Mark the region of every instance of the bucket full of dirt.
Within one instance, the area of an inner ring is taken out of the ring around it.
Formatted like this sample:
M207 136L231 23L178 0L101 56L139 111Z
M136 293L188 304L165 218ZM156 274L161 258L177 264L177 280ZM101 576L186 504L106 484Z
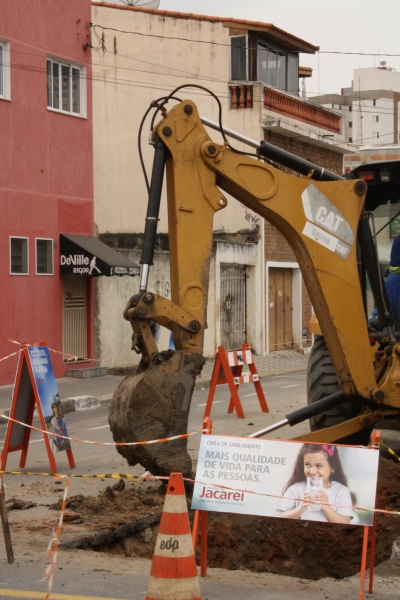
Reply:
M196 378L203 366L204 360L199 354L182 351L160 353L161 362L150 366L145 372L131 374L121 382L114 394L109 409L109 421L114 441L129 443L167 438L187 433L189 411ZM168 476L172 472L181 472L184 477L192 477L192 462L187 450L187 437L167 444L160 443L148 445L117 447L119 453L125 457L130 467L139 464L154 475Z

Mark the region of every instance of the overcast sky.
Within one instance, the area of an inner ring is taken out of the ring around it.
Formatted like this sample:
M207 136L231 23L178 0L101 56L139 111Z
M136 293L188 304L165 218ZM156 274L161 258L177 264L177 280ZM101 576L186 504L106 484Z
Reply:
M307 91L310 96L319 93L340 93L340 89L351 85L354 68L378 66L379 61L386 60L387 64L400 72L400 0L336 0L329 2L325 0L244 0L240 2L236 0L160 0L160 9L254 20L270 23L319 47L321 51L315 55L300 55L300 65L314 68L312 79L307 80ZM368 53L376 56L324 54L323 51ZM386 54L398 54L391 57Z

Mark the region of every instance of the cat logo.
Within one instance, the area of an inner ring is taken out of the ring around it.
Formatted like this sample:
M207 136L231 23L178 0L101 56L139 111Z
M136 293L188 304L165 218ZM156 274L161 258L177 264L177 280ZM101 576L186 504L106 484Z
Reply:
M324 228L329 229L333 232L337 232L339 226L344 220L344 218L340 216L336 213L332 211L328 211L324 206L320 206L317 212L315 217L315 221L321 224Z

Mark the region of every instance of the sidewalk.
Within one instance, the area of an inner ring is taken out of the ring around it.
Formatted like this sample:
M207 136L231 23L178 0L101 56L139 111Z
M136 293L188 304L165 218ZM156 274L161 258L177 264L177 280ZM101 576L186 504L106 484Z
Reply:
M109 375L82 379L69 377L56 379L64 413L90 409L102 406L108 405L116 388L124 376ZM255 362L260 378L283 374L298 371L303 371L307 369L308 355L294 350L283 350L275 352L268 356L254 356ZM196 380L195 388L200 389L209 387L214 364L214 360L207 360L200 377ZM8 415L12 395L13 385L0 386L0 413ZM248 368L244 366L243 373L247 372ZM7 421L0 417L0 423Z

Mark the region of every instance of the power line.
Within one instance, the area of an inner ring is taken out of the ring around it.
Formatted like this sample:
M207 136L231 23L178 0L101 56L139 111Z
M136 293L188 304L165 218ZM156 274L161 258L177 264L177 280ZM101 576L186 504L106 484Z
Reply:
M153 90L160 92L167 92L173 90L176 86L171 84L157 85L158 84L146 83L141 80L127 80L116 78L107 78L102 76L94 75L90 77L81 74L81 78L95 82L139 88ZM47 74L47 70L39 67L32 67L25 65L20 65L13 62L12 67L31 72L35 72L41 74ZM300 125L296 125L299 135L304 134L308 136L308 130ZM222 99L229 101L231 96L224 91L218 93L218 96ZM327 148L333 148L347 143L344 139L341 143L327 144ZM285 120L283 116L277 112L279 120L284 124L291 125L292 127L293 124ZM205 96L206 94L198 90L193 90L193 95ZM255 99L252 102L261 104L264 101ZM382 134L381 138L389 135L393 136L394 132L386 134ZM315 122L313 125L322 129L325 129L316 123ZM313 106L318 107L320 106L317 104L313 103ZM376 138L364 138L372 140Z
M93 29L99 28L105 31L111 31L129 35L137 35L143 37L149 37L177 41L185 41L193 43L202 43L226 47L230 47L231 44L216 42L209 40L199 40L181 37L165 36L157 34L150 34L136 31L122 30L115 28L108 27L97 24L94 24ZM326 54L351 55L370 56L377 56L400 57L399 53L394 54L382 52L376 53L351 52L333 51L323 51L319 50L315 53ZM247 50L251 50L251 48L246 48ZM298 53L302 53L300 50Z
M145 64L171 70L176 71L199 80L219 82L229 85L230 81L216 78L210 78L187 71L174 68L169 66L142 60L135 57L126 55L119 53L109 52L105 47L105 51L109 54L118 56ZM308 90L308 95L331 95L346 99L347 95L341 95L334 92L316 92L312 90ZM13 49L12 54L23 54L29 56L35 56L43 59L47 55L43 54L31 53ZM122 67L114 65L106 65L110 68L117 69L130 69L127 67ZM72 61L72 64L76 64L79 66L88 66L88 63L82 63ZM371 98L362 96L362 100L371 100ZM90 63L89 66L95 67L95 63ZM92 49L99 52L100 47ZM161 73L162 77L168 74ZM6 66L10 65L6 63L2 63ZM61 56L59 60L63 60ZM66 59L70 62L70 59ZM326 104L330 104L328 101ZM249 82L250 84L254 82Z

